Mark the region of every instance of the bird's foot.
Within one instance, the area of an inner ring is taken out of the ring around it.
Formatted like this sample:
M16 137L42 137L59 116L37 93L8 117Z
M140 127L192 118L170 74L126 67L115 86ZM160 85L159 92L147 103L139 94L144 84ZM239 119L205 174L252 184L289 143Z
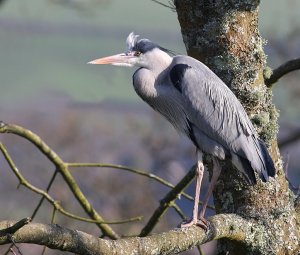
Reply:
M199 219L193 219L193 218L190 220L182 222L180 226L182 228L184 228L192 226L198 226L202 228L206 231L208 230L209 225L209 221L208 221L203 217L199 217Z

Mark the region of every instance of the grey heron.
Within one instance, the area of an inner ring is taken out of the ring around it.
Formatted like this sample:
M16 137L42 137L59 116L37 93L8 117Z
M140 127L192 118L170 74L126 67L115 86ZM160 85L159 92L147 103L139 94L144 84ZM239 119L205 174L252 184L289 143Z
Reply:
M105 57L91 61L90 64L108 64L138 68L133 75L133 85L137 94L156 111L162 115L180 132L186 135L196 147L197 153L196 187L193 214L191 220L181 225L185 227L195 224L205 226L206 222L204 218L205 211L208 201L221 170L220 161L230 159L237 169L241 171L247 182L251 185L257 184L255 173L265 182L275 175L275 167L264 143L258 136L242 105L233 93L217 75L201 62L189 56L171 56L168 50L147 39L141 39L132 32L127 36L125 53ZM203 153L211 155L213 160L213 175L200 212L198 216L198 207L201 184L204 170L203 159Z

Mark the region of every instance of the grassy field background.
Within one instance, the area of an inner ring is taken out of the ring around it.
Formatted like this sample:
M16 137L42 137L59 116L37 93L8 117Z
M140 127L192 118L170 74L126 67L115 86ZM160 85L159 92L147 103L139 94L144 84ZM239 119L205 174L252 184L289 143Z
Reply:
M131 75L133 71L129 69L93 66L85 65L90 60L102 56L123 51L125 47L126 36L133 31L146 37L148 36L178 52L185 53L180 35L175 13L150 1L110 1L105 4L97 6L97 10L87 8L86 12L67 9L62 6L51 4L51 1L16 1L12 0L3 6L0 21L0 35L2 48L0 62L1 69L0 71L2 92L0 97L2 102L25 99L34 96L38 93L48 91L56 91L70 96L76 100L85 101L99 101L106 99L137 101L131 86Z
M86 101L100 101L105 99L138 101L131 87L131 75L133 70L122 68L100 67L91 67L85 63L91 59L118 52L123 50L126 37L131 31L153 40L181 54L185 53L177 20L176 13L149 0L131 0L93 1L71 0L67 2L75 2L71 7L77 6L76 9L59 4L65 0L30 0L26 1L14 0L5 1L0 11L0 26L1 50L0 54L1 102L5 104L12 101L24 101L46 91L63 93L77 100ZM288 4L281 2L273 6L262 1L260 25L262 34L268 39L279 41L291 34L299 25L299 19L296 19L299 5L295 0ZM278 65L282 59L275 54L270 55L270 65ZM276 15L276 19L272 18Z

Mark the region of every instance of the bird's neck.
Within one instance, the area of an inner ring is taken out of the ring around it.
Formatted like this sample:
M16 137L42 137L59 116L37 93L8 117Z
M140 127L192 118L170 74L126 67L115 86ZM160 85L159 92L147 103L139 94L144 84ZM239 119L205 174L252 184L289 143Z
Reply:
M157 52L153 52L153 58L154 60L150 63L152 63L150 67L149 65L149 69L153 74L156 79L164 70L165 70L169 67L171 63L173 58L163 51L159 50L155 51Z

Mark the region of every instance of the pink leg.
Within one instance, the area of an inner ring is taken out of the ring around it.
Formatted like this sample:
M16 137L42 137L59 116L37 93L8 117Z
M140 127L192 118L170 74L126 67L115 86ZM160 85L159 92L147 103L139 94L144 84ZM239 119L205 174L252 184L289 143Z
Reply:
M197 152L197 160L196 179L196 184L195 195L193 211L192 219L188 221L185 223L181 224L181 227L187 227L198 224L198 210L200 193L202 178L203 178L204 166L202 160L202 156L203 156L202 152L198 151Z
M199 219L205 223L206 221L204 217L207 205L210 197L217 181L221 172L221 167L218 160L219 159L213 158L213 173L209 187L205 195L205 196L200 213L199 214Z

